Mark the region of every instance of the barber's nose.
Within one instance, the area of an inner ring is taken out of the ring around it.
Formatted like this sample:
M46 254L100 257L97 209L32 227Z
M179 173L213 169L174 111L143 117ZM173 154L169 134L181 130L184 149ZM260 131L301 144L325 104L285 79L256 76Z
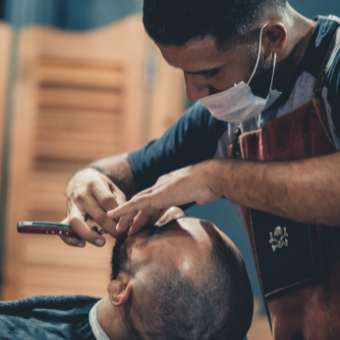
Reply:
M210 91L208 86L205 81L198 78L203 78L203 76L200 76L188 74L184 74L185 81L186 85L186 90L187 98L191 101L195 101L199 99L209 95Z

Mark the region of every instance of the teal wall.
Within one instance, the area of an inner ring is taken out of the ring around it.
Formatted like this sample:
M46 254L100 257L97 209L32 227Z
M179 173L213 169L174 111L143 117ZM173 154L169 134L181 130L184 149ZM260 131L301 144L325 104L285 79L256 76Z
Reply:
M36 24L54 26L70 30L84 30L91 29L106 25L130 14L142 11L142 0L3 0L2 16L6 21L11 22L14 26L18 28L29 25Z
M142 11L142 0L0 0L0 18L10 22L17 27L35 24L54 26L72 30L82 30L91 29L105 25L132 13ZM289 2L300 12L308 17L312 18L319 14L326 15L331 14L340 15L340 0L312 0L308 1L304 0L293 0Z
M313 18L318 15L327 15L331 14L336 15L340 17L340 1L338 0L301 0L291 0L290 3L297 11L310 18Z

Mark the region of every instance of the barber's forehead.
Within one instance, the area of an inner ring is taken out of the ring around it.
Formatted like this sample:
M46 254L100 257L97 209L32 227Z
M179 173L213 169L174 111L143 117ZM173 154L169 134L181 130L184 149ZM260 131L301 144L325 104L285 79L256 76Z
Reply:
M227 61L226 55L230 54L229 50L223 52L217 49L214 39L210 36L207 36L202 39L197 39L189 41L186 45L180 47L171 45L163 45L157 44L164 58L171 66L178 67L185 65L185 71L200 71L197 67L201 68L201 65L195 65L198 64L205 63L203 67L209 69L214 67L217 62L219 63L222 61Z

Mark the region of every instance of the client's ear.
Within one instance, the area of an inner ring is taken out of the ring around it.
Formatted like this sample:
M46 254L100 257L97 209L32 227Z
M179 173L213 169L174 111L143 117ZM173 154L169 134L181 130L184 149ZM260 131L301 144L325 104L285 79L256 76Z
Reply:
M108 284L107 289L109 294L109 298L112 305L116 307L120 306L126 303L129 299L132 293L133 284L131 275L127 274L128 273L121 272L117 277L117 279L112 281Z

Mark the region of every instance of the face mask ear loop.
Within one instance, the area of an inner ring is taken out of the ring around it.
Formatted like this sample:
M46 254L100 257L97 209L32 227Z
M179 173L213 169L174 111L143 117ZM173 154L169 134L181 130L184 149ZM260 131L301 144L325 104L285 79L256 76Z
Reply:
M269 24L267 23L264 25L263 25L260 31L259 45L257 57L256 63L253 71L247 83L247 85L249 85L255 74L257 70L260 60L261 55L262 39L262 35L264 28Z
M272 87L274 79L276 64L277 59L277 55L278 54L274 53L273 58L273 68L271 80L269 91L269 93L272 89ZM257 125L259 129L260 127L261 113L260 115L259 113L259 116L257 118Z
M272 87L274 79L276 64L277 59L277 55L275 52L273 58L273 66L272 75L269 91L273 90L272 89Z

